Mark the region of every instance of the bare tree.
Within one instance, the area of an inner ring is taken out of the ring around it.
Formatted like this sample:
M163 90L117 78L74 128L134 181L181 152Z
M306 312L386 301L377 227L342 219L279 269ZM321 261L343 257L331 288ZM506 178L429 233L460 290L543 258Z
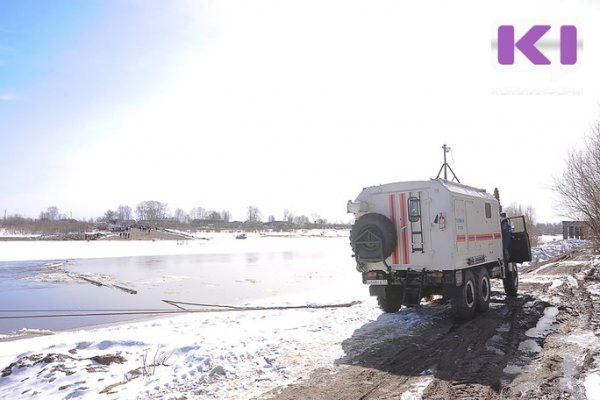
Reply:
M231 219L231 214L228 210L224 210L221 212L222 218L222 220L225 222L229 222Z
M207 218L208 220L217 221L221 221L222 219L222 214L216 211L212 210L207 212Z
M532 246L537 246L541 243L538 230L536 226L536 216L535 209L530 205L524 207L519 204L512 203L504 209L508 217L517 216L524 216L525 218L526 229L528 233L530 238L530 242Z
M260 222L261 220L261 214L259 209L255 206L248 206L247 212L248 217L248 221L253 222Z
M143 201L138 204L136 208L136 213L139 220L154 221L165 219L168 212L167 204L157 201L151 200L149 201Z
M118 219L125 221L126 220L130 220L132 215L132 209L130 206L124 205L119 205L117 211L117 215Z
M58 220L59 214L59 209L55 206L51 206L47 208L45 212L43 210L40 214L40 219L47 219L53 221Z
M206 219L206 210L202 207L194 207L190 212L190 217L192 220L199 219Z
M118 214L116 211L112 210L108 209L110 210L107 210L102 218L107 221L112 221L117 219L118 218Z
M270 215L268 218L268 222L274 222L276 220L275 217L276 216Z
M598 121L587 138L584 149L579 151L571 151L568 157L565 171L560 179L555 180L554 190L558 193L562 201L560 206L567 216L575 220L581 220L586 224L589 230L589 235L600 247L600 121Z
M174 218L178 220L181 223L185 223L188 219L189 218L188 216L183 209L179 208L178 207L175 211Z
M309 218L308 217L304 215L299 215L301 216L294 217L294 224L298 225L299 226L305 226L309 224L310 222Z
M286 221L290 223L293 223L294 219L294 217L292 213L288 210L286 208L283 212L284 217L284 221Z

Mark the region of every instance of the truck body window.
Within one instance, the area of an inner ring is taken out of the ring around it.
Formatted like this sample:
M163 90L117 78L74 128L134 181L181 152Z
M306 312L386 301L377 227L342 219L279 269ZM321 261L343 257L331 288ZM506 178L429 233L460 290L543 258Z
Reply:
M408 207L409 221L412 222L418 222L421 216L420 213L420 200L416 197L410 197L408 200Z
M486 218L490 219L492 215L491 208L491 204L489 203L485 203L485 214Z

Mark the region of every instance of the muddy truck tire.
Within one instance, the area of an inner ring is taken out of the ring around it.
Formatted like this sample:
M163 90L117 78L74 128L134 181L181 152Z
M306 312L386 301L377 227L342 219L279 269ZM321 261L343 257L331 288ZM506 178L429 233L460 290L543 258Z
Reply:
M473 274L470 270L465 272L464 282L457 293L452 298L452 305L458 317L465 320L470 319L474 316L477 305L477 284Z
M512 264L512 271L507 271L506 276L503 280L503 284L506 295L512 297L516 297L518 290L518 271L516 265Z
M489 310L491 294L491 284L489 274L487 269L484 267L478 271L477 276L477 300L476 307L477 311L482 313Z
M386 313L393 313L398 312L401 307L402 303L402 290L398 287L389 286L385 288L385 296L378 296L377 298L378 304L381 310Z

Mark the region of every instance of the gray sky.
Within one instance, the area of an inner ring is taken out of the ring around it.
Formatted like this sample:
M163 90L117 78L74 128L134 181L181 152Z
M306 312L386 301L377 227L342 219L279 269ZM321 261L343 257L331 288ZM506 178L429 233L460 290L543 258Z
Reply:
M108 209L152 199L168 203L171 210L196 207L232 211L234 219L244 219L247 205L257 205L265 217L272 214L281 219L284 208L297 215L317 213L331 220L348 221L344 205L366 186L404 180L424 180L434 177L442 163L442 144L448 143L453 150L449 161L463 183L492 190L498 186L504 204L515 202L535 206L540 222L561 220L550 185L561 172L569 149L577 147L599 116L599 8L590 1L475 2L321 1L89 1L83 2L2 0L0 4L0 209L35 217L50 204L77 218L98 216ZM517 50L515 66L499 66L493 44L499 24L514 24L519 37L533 24L553 25L544 40L558 40L559 25L576 25L582 45L575 66L560 66L557 50L545 51L554 65L533 67Z

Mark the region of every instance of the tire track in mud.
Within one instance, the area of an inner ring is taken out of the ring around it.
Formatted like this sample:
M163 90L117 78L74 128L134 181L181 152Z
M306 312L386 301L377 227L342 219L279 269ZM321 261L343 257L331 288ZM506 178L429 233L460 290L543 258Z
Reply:
M537 265L523 268L525 283L517 298L506 298L496 289L490 311L466 322L457 321L447 306L436 303L422 309L423 315L431 317L431 321L408 336L398 336L381 340L373 336L369 341L360 331L368 328L368 323L342 344L347 355L336 362L338 366L333 372L325 369L314 371L306 381L271 391L266 397L285 400L302 398L313 399L501 399L542 398L546 399L585 398L584 378L591 367L600 365L600 351L585 341L593 342L600 331L600 293L594 298L587 290L588 285L600 282L600 276L589 263L590 255L583 249ZM538 327L543 318L547 324L545 329ZM546 280L534 281L547 275ZM399 313L415 311L403 309Z
M577 252L570 252L565 264L558 262L554 265L546 265L546 269L540 272L541 276L549 274L562 274L563 285L555 289L552 285L540 285L535 288L541 298L550 298L559 311L552 332L543 339L543 350L535 358L535 365L515 378L511 386L507 387L506 398L583 399L587 398L583 382L595 359L599 358L598 346L594 345L600 324L597 313L600 307L598 301L591 296L587 288L598 280L598 276L591 277L594 269L589 261L590 257L589 250L581 249Z
M531 307L523 308L525 304L534 302L534 297L524 295L506 302L496 302L488 312L466 322L457 321L447 306L433 305L427 308L446 307L432 325L417 330L417 335L399 337L380 342L374 338L362 352L338 360L338 365L344 366L333 374L326 370L315 371L307 381L271 392L272 397L278 399L308 398L313 399L396 399L403 393L422 393L423 397L435 399L462 398L490 398L499 397L502 379L506 378L503 369L518 350L519 343L525 339L525 332L535 326L548 304L539 300ZM349 338L342 344L347 354L352 353L353 338ZM498 329L506 329L506 334L498 337ZM417 390L428 380L430 381L425 389ZM425 314L434 310L424 310Z

